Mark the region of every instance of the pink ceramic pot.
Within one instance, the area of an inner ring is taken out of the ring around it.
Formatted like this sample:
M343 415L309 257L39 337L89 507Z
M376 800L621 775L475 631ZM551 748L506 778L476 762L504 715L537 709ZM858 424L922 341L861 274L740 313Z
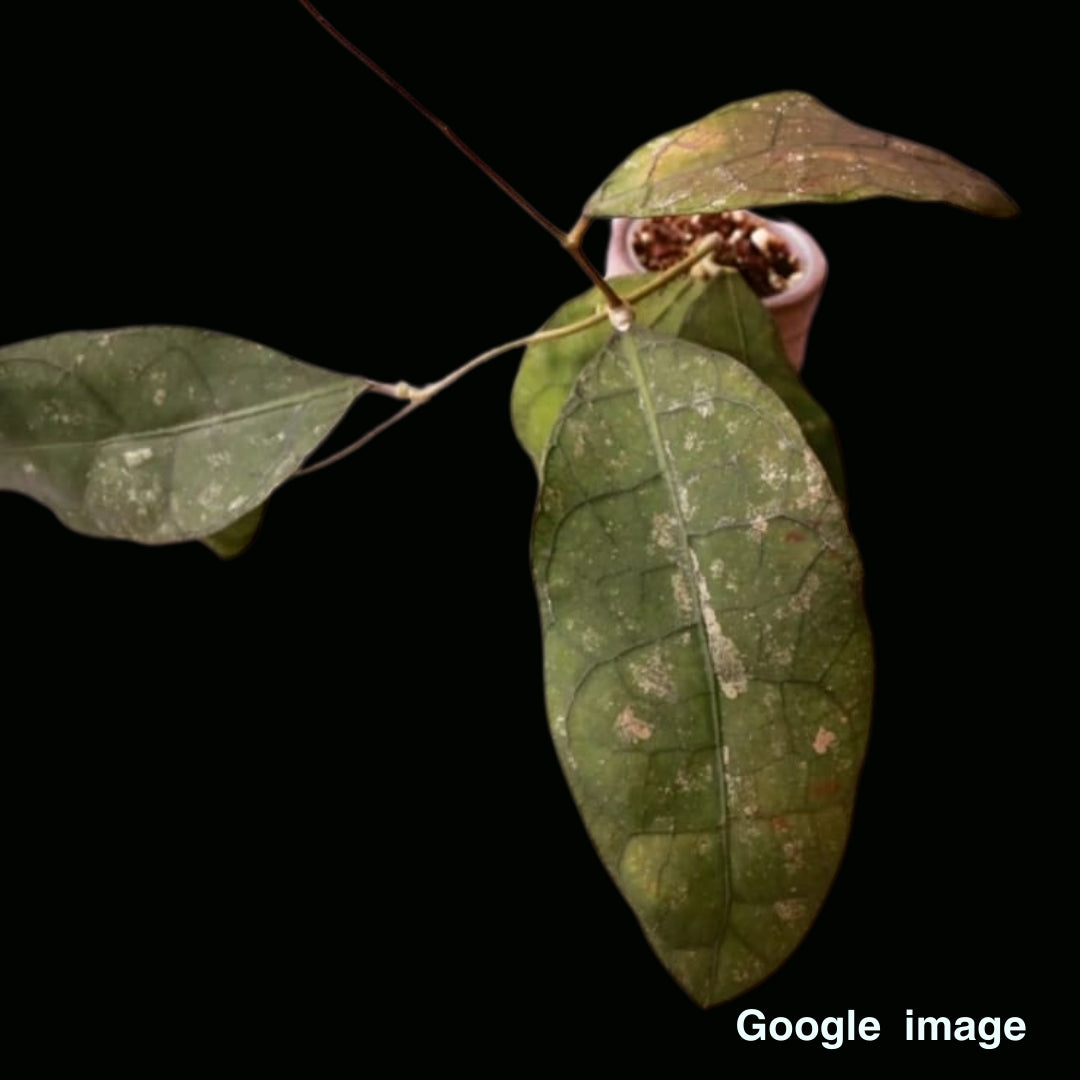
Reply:
M808 334L827 276L827 261L820 247L808 232L795 224L761 217L747 211L748 216L758 220L787 243L799 262L802 276L785 291L761 300L772 315L785 350L796 370L802 370ZM645 272L632 249L632 232L644 219L612 219L605 277Z

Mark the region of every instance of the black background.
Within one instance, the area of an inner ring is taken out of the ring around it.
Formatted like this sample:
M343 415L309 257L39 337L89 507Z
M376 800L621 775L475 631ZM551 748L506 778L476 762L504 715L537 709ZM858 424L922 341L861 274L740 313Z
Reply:
M547 734L528 542L535 478L508 425L513 356L491 363L346 463L278 492L254 549L227 565L197 545L151 549L75 536L26 498L3 495L5 678L13 942L27 1021L43 1025L43 1054L82 1039L112 1055L131 1049L133 1030L169 1051L224 1034L239 1054L302 1044L306 1055L396 1044L399 1061L427 1052L510 1063L541 1048L574 1060L626 1054L718 1066L794 1058L1017 1061L1054 1039L1047 972L1074 936L1050 849L1065 845L1047 765L1069 720L1052 615L1067 563L1058 491L1069 460L1054 446L1054 359L1034 239L1044 235L1031 162L1038 135L1020 122L1039 92L1013 74L1024 38L969 26L723 21L723 8L676 27L584 7L498 14L326 2L323 10L561 226L570 227L591 191L637 144L732 100L785 87L806 90L851 119L939 147L993 176L1025 209L1021 219L994 222L945 207L884 201L790 210L827 250L832 272L810 343L806 379L838 424L849 470L853 528L864 554L879 667L875 722L848 853L830 899L805 943L771 980L733 1004L702 1014L662 971L591 849L561 778ZM45 7L0 22L5 343L67 329L170 322L229 330L314 363L386 380L428 381L489 346L532 330L585 283L565 255L412 111L320 31L297 3ZM878 1043L828 1054L817 1044L742 1044L734 1019L748 1005L773 1016L876 1015L885 1030ZM927 1015L1024 1017L1031 1034L997 1050L902 1042L904 1009ZM363 401L342 440L386 412Z

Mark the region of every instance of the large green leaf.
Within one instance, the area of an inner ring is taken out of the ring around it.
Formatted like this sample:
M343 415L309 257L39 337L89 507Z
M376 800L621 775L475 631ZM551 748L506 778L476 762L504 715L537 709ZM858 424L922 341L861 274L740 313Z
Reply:
M991 179L935 149L851 123L802 91L784 91L727 105L696 122L656 138L633 153L590 198L584 212L591 217L635 217L711 211L791 203L847 201L876 196L947 202L991 216L1011 216L1018 208Z
M842 856L869 722L872 676L871 646L861 599L861 568L839 503L789 411L743 364L697 345L637 329L613 339L583 370L544 459L532 554L542 614L549 719L560 760L593 841L661 959L688 993L705 1006L731 998L767 976L795 949L821 905Z
M728 271L707 283L683 276L635 304L636 324L648 326L723 352L745 363L781 398L795 416L840 497L844 498L845 488L841 456L832 421L799 379L784 351L771 316L738 273ZM611 332L609 323L605 323L566 337L533 344L525 351L512 392L511 413L515 432L539 471L546 443L583 367L605 343ZM565 326L603 309L604 302L595 288L564 304L544 325L543 330ZM627 295L649 281L653 274L618 278L610 282L620 295Z
M83 533L155 544L214 535L258 507L319 443L368 384L364 380L307 365L264 346L229 335L186 327L152 326L93 332L69 332L0 348L0 488L22 492L49 506L68 527Z

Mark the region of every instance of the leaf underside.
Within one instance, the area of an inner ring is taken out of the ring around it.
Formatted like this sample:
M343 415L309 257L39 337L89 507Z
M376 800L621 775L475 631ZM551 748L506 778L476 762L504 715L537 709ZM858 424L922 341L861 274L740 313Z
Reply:
M706 1006L737 996L776 969L805 935L835 874L847 838L852 802L868 729L872 678L871 644L861 601L861 568L838 501L788 410L746 367L730 358L689 343L637 329L615 338L585 367L553 433L544 463L532 554L543 618L548 711L557 752L593 841L663 963L693 998Z
M210 545L221 554L235 553L244 533L249 540L257 523L256 510L317 446L367 385L366 381L308 365L256 343L217 332L186 327L152 326L103 331L63 333L0 348L0 489L19 491L49 506L68 527L85 534L159 544L213 536L249 515L246 526Z
M602 184L584 207L588 217L643 217L794 203L848 201L877 196L945 202L998 218L1017 213L1017 206L991 179L938 150L852 123L805 92L784 91L730 104L691 124L661 136L640 147Z
M203 544L224 560L230 560L237 557L249 548L261 526L267 504L262 503L222 529L200 539Z

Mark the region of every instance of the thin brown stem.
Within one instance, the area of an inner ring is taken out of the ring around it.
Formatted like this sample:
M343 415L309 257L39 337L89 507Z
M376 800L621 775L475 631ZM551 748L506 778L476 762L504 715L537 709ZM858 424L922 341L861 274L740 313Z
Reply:
M615 312L630 312L629 308L591 263L585 253L578 248L567 247L568 251L603 296L607 305L609 313L613 316ZM613 318L619 328L624 329L629 325L628 321L623 325Z
M525 199L513 186L496 172L450 128L329 21L311 0L298 0L326 32L437 128L460 152L535 221L560 243L604 297L613 323L620 329L626 329L632 321L632 312L618 297L581 249L580 241L590 222L589 217L583 217L569 234L563 232Z
M579 247L583 239L586 232L594 219L584 214L575 224L566 236L565 246Z
M535 221L562 244L565 239L565 234L533 206L477 154L445 123L437 117L404 87L354 44L326 18L310 0L298 0L302 5L323 28L329 34L431 123L469 160Z
M570 231L562 238L562 245L574 259L604 297L613 322L621 329L625 329L632 319L632 313L624 300L619 297L592 264L581 248L581 242L592 220L589 216L582 216ZM620 313L620 317L615 316L616 311Z

